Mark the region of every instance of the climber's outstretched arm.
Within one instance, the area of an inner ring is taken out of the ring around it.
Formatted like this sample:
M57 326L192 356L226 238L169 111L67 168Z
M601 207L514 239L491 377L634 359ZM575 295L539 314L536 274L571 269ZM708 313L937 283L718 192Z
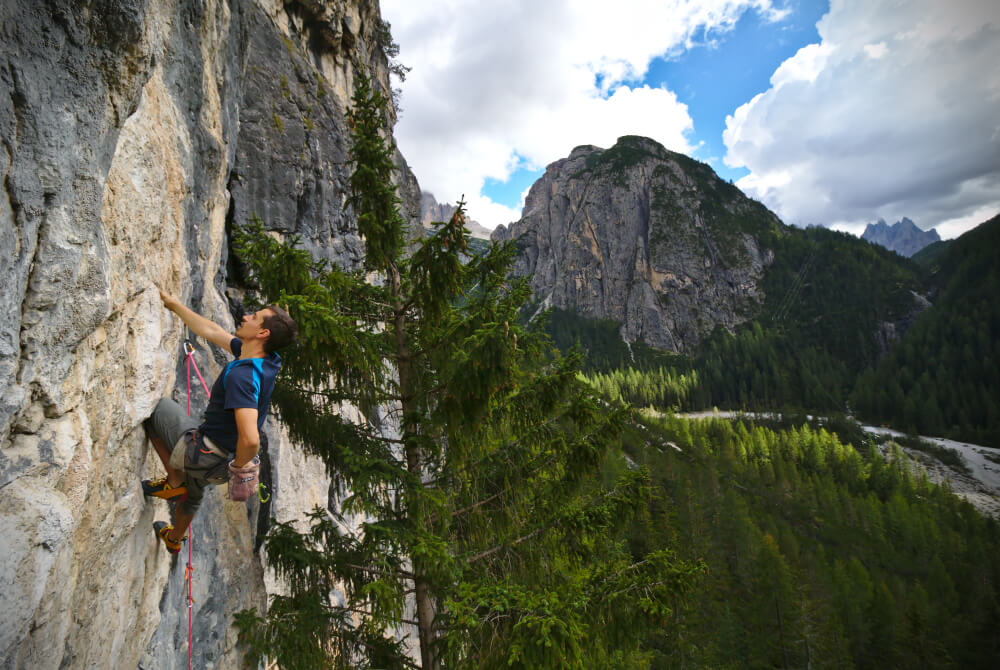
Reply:
M193 311L184 305L175 297L160 290L160 296L165 307L179 316L192 332L210 342L232 353L230 344L234 336L219 325Z

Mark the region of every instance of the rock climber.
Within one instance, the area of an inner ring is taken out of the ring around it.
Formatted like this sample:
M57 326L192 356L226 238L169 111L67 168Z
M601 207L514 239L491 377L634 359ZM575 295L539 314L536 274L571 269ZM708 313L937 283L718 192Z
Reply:
M148 436L166 471L166 476L156 480L143 480L142 487L145 495L177 502L173 525L161 521L154 523L155 533L172 555L179 552L190 524L202 500L206 486L230 482L230 498L245 500L256 485L260 433L267 415L270 398L281 362L276 350L294 341L298 328L286 311L273 304L245 316L233 336L219 325L187 308L175 297L160 290L160 296L165 307L179 316L193 333L226 350L236 357L219 374L212 387L209 402L201 424L197 424L178 403L168 398L161 399L151 416L144 424Z

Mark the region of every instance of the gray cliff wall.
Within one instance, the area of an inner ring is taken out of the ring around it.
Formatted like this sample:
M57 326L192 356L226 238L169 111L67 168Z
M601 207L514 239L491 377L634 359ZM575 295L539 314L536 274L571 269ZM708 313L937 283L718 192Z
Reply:
M6 0L0 10L0 306L0 637L0 668L182 668L187 664L186 556L173 560L153 538L151 522L169 517L166 502L144 500L138 480L160 474L160 465L144 439L141 424L164 394L184 402L185 370L181 352L182 324L160 305L156 286L177 294L191 307L229 327L241 309L242 279L229 251L230 230L257 214L276 234L297 233L312 250L348 268L359 262L361 247L351 216L344 212L347 138L344 114L359 66L388 86L386 62L376 38L378 5L360 0L296 1L267 0ZM290 521L314 505L329 503L329 483L270 421L265 476L274 490L266 505L228 503L218 488L210 493L193 525L194 668L242 667L230 621L235 610L266 604L267 588L280 588L265 572L256 543L269 518ZM400 156L405 207L416 225L419 215L419 187ZM199 345L195 359L209 383L226 358ZM197 388L193 412L204 409L204 392Z
M531 275L531 286L542 307L570 308L583 316L618 321L625 341L641 341L671 351L689 351L718 325L729 329L753 317L765 298L759 284L766 266L773 260L773 252L758 245L758 233L783 226L773 214L722 180L706 165L667 150L650 139L625 136L607 151L591 146L577 147L568 158L552 163L528 194L521 221L495 230L493 240L518 240L521 252L513 270L517 276Z

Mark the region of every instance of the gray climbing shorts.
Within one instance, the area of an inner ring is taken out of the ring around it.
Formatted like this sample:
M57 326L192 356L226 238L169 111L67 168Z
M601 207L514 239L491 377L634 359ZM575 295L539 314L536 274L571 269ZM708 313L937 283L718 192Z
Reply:
M161 398L149 419L144 424L149 437L159 439L171 450L170 467L184 472L187 494L180 504L183 511L192 515L201 504L206 486L226 483L229 479L228 462L231 457L219 452L198 439L197 430L198 425L178 403L168 398Z

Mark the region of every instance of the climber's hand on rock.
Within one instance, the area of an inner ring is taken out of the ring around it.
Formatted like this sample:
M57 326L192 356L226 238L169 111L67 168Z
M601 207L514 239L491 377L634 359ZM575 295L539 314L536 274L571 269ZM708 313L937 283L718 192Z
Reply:
M179 300L174 296L159 289L160 297L164 305L168 310L172 311L176 311L176 307L180 305Z

